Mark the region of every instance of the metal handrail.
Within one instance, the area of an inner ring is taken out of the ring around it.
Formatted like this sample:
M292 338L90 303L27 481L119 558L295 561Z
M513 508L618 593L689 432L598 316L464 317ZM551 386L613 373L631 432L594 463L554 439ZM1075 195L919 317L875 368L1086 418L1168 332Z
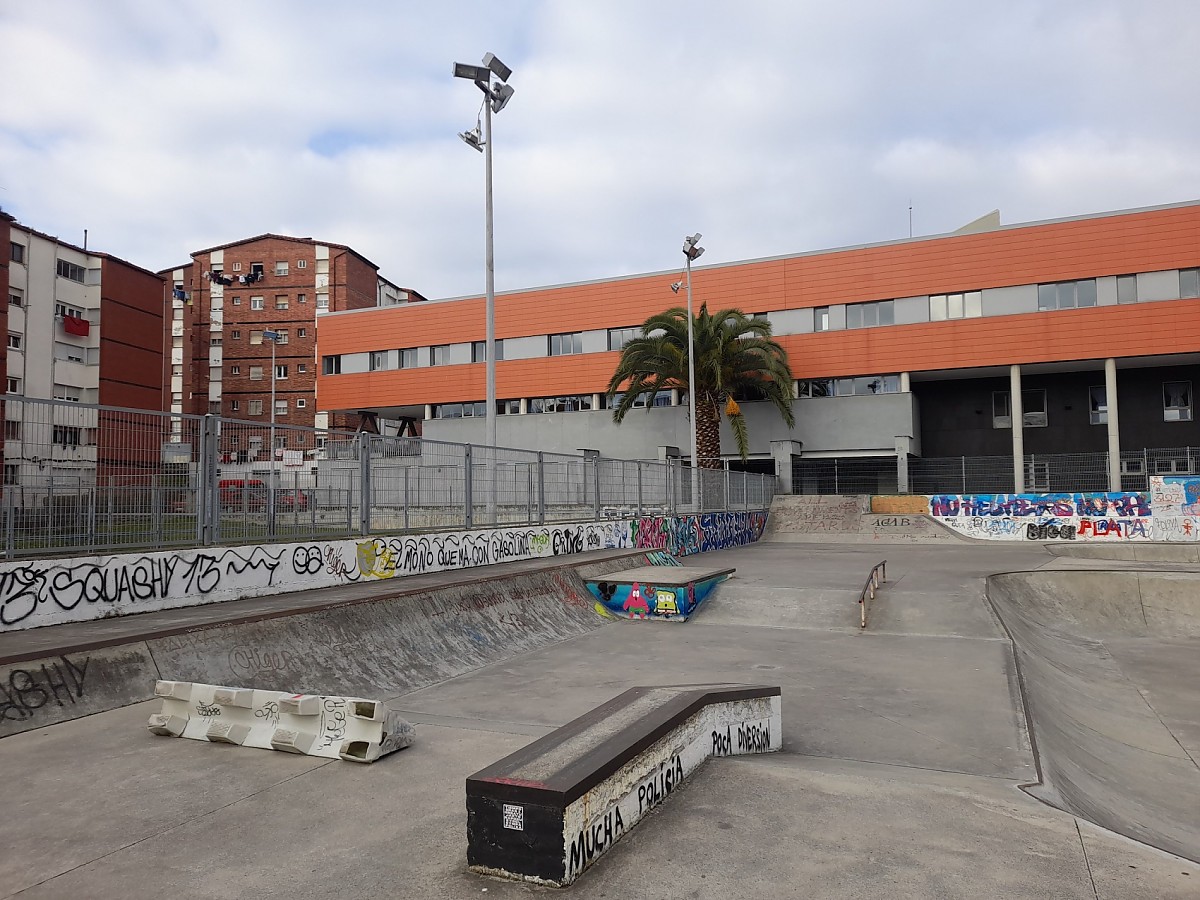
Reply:
M858 601L860 606L860 627L865 628L867 624L869 602L874 600L876 590L886 581L886 560L882 560L872 568L871 572L862 590Z

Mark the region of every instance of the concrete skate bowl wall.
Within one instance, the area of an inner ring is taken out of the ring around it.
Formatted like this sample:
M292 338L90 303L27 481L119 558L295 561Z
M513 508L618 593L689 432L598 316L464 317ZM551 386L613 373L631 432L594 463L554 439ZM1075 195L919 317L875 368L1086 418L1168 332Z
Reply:
M859 543L956 543L964 540L930 517L928 498L920 495L903 498L875 498L869 495L779 495L774 498L763 540L770 542ZM888 501L880 505L881 511L875 509L877 499Z
M399 593L386 599L345 602L318 609L177 633L106 648L0 666L0 737L152 698L155 679L387 699L616 622L597 606L578 570L565 566L537 572L476 581L440 589ZM648 554L634 553L581 567L586 578L648 563Z
M1038 760L1040 783L1029 787L1028 792L1052 805L1131 838L1194 861L1200 861L1200 767L1200 574L1180 573L1047 571L996 575L988 579L988 598L1012 639Z

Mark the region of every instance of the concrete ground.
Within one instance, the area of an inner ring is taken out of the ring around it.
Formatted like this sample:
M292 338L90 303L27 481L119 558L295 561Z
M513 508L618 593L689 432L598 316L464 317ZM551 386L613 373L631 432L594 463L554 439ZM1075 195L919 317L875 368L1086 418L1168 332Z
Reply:
M834 545L764 543L687 560L694 565L734 565L738 571L688 623L621 622L399 697L392 704L419 725L416 745L369 767L153 736L143 726L157 703L144 703L20 734L0 740L4 811L0 826L0 896L30 898L421 897L521 897L553 890L481 878L466 872L464 783L466 776L633 685L707 681L759 682L783 686L784 753L711 761L567 891L580 898L881 897L1193 898L1200 895L1200 866L1113 834L1040 802L1017 787L1037 778L1010 642L984 600L984 575L1058 565L1039 545ZM888 560L888 580L874 603L867 632L859 632L857 594L873 563Z

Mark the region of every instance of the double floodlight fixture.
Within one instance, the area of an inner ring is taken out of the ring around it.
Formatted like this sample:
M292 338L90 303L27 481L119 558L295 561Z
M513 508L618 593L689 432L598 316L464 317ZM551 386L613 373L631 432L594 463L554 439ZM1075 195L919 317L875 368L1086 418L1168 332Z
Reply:
M476 126L470 131L458 133L458 136L469 146L482 153L484 149L484 140L481 134L480 125L477 119Z
M514 93L514 89L506 83L513 71L489 51L483 58L483 64L479 66L454 62L454 76L474 81L490 102L492 112L498 113L503 109ZM493 85L492 80L494 74L498 81Z
M682 251L689 261L694 261L700 257L704 252L704 248L699 246L699 242L702 236L699 232L693 235L685 238Z
M681 280L675 282L670 285L670 289L677 295L679 291L683 286L685 282Z

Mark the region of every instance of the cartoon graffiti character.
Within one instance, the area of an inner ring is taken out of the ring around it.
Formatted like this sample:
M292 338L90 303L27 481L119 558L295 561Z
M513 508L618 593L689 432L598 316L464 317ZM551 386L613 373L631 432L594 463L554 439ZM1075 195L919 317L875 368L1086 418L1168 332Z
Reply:
M679 611L675 592L670 590L657 589L655 593L656 606L655 607L656 613L662 615L678 615Z
M639 583L633 582L630 593L623 606L624 610L630 615L630 618L647 618L650 612L649 605L642 595Z
M694 609L696 604L695 591L695 583L689 581L687 587L687 609L689 612Z

